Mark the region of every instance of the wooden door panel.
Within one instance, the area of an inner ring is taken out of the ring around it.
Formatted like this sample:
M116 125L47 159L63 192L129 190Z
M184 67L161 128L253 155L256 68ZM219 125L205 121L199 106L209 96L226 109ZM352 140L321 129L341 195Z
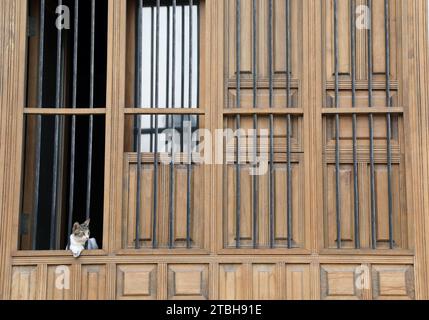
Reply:
M414 299L414 275L413 268L409 266L392 266L374 265L372 273L373 289L373 295L374 299L386 299L397 300L402 299L406 300L410 299Z
M372 28L373 32L372 42L373 50L372 56L373 60L373 74L375 80L383 80L386 72L384 18L384 0L372 0L372 15L373 13L372 25L365 14L369 13L366 0L356 0L356 7L355 14L357 26L356 41L356 57L357 61L356 78L358 82L368 79L368 73L367 64L368 60L366 43L367 43L366 27L370 24ZM352 0L346 0L344 1L338 1L338 20L339 72L341 80L346 80L350 81L351 73L351 37L350 8ZM325 31L324 29L326 53L325 59L326 67L326 78L328 82L334 81L334 14L333 1L322 1L323 10L323 14L325 18ZM401 31L400 26L395 18L398 12L397 9L400 5L400 1L389 1L391 50L390 65L390 73L393 81L398 80L397 76L398 62L397 58L400 54L401 42L400 44L398 35Z
M357 287L356 271L359 265L326 265L321 267L321 298L329 300L357 300L363 298L362 288Z
M209 280L208 265L168 265L168 299L174 300L191 299L208 299L209 287Z
M73 287L74 283L70 281L73 277L72 272L72 265L60 265L62 266L55 265L47 266L47 271L46 294L46 299L51 300L69 300L73 299L73 295L74 289Z
M157 282L158 276L156 263L151 265L117 265L116 299L121 300L135 300L139 299L144 300L152 300L157 298Z
M248 284L245 278L245 266L241 264L223 264L219 266L219 299L224 300L243 300L247 298L247 286Z
M125 228L123 232L124 249L135 247L135 229L137 170L137 154L126 154L124 158L124 197L125 201L123 205L123 220ZM186 247L186 241L187 231L186 227L187 213L187 196L185 191L187 186L187 165L175 165L174 172L173 225L173 243L175 247ZM154 168L153 164L146 163L142 166L141 179L143 186L140 199L141 203L140 240L142 246L151 248L153 239L153 222ZM158 168L158 200L157 223L157 243L160 248L165 248L169 246L170 202L170 166L161 164ZM204 208L203 195L203 181L204 167L196 165L192 167L191 188L191 208L192 212L191 219L191 236L192 246L196 248L202 248L203 231L202 226ZM154 156L147 155L148 159Z
M17 266L13 268L12 275L12 281L10 298L13 300L33 300L37 299L37 290L40 285L40 280L37 275L37 266Z
M106 274L106 265L84 265L81 270L81 274L80 285L81 291L80 300L104 300L107 298L106 293L106 281L107 283Z

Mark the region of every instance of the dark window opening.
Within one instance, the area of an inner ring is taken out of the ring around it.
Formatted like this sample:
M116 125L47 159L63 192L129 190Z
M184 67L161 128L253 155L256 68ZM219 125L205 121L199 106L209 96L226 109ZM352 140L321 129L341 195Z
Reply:
M102 249L103 225L105 139L105 115L95 115L88 112L84 115L59 115L50 110L42 115L34 112L25 116L22 205L20 220L19 246L20 250L64 250L68 243L72 224L76 222L83 223L89 216L91 237L97 239L98 247ZM27 108L56 108L61 109L104 108L106 100L107 32L107 2L100 0L89 1L69 0L42 0L38 1L28 1L30 21L35 32L28 37L27 74ZM70 9L70 29L57 29L56 22L59 15L56 11L60 4ZM78 17L75 22L76 12Z

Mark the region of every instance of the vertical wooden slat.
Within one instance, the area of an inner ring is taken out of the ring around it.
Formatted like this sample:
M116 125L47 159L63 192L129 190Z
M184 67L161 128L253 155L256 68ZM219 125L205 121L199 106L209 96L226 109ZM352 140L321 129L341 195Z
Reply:
M1 235L0 240L0 298L8 298L10 291L11 268L10 261L11 250L16 250L18 237L18 222L20 183L23 117L22 112L25 101L24 95L25 91L24 86L26 38L26 30L27 6L25 0L6 0L0 2L0 67L0 113L0 231Z
M125 106L125 100L126 68L125 59L127 55L126 47L127 31L126 33L127 11L127 1L123 0L109 0L108 9L108 60L107 72L106 125L105 168L105 178L104 191L105 195L110 195L104 197L104 201L103 250L110 251L121 247L121 216L116 212L121 212L123 159L124 141L124 118L123 109Z
M429 292L428 288L429 278L429 216L427 212L429 205L429 187L427 182L429 178L429 113L428 106L429 98L427 89L429 84L428 71L429 67L428 54L429 50L428 43L428 20L427 13L429 8L426 0L418 0L410 2L401 2L400 6L403 13L401 17L402 34L405 35L402 55L407 61L401 64L403 73L408 75L405 84L409 88L404 95L404 104L409 108L408 113L409 123L407 127L410 131L405 142L409 149L414 151L407 155L407 160L412 164L407 171L407 187L410 192L408 198L409 212L415 212L416 236L415 240L416 260L416 299L429 299ZM411 49L413 54L408 54Z

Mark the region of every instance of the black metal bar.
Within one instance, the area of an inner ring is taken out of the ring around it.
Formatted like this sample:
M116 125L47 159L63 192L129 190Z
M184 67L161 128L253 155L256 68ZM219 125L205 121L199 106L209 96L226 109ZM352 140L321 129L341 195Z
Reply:
M154 9L155 8L151 7L151 51L150 76L151 89L150 94L151 95L150 100L150 107L153 108L154 106L154 27L155 29L154 22ZM150 152L153 152L153 135L150 135ZM151 115L150 118L150 128L153 129L153 115Z
M41 133L42 119L41 115L37 115L36 124L36 135L35 158L35 175L34 188L33 211L32 247L33 251L37 249L37 231L39 211L39 198L40 178L41 144ZM45 27L44 28L45 21L45 0L40 0L40 18L39 35L38 80L37 86L38 91L37 96L37 107L42 109L43 103L43 93L44 87L43 88L44 63L44 43Z
M387 157L388 179L388 204L389 226L389 243L390 249L394 249L393 224L393 210L392 187L392 161L391 138L391 114L387 112L386 116L387 126ZM388 108L391 108L390 89L390 24L389 1L385 0L385 48L386 58L385 56L386 64L386 104Z
M240 176L241 172L240 159L240 132L241 122L240 115L236 115L237 144L236 145L236 218L236 248L240 248L241 210L241 182ZM240 45L241 37L241 0L236 0L236 108L241 108L241 49Z
M335 114L335 131L336 135L335 152L335 162L336 170L335 168L336 178L336 213L337 235L337 248L340 249L342 245L341 242L341 220L340 187L340 141L339 137L340 131L340 123L339 114ZM339 70L338 61L339 57L338 38L338 7L337 0L334 0L334 33L335 67L335 108L338 109L339 107Z
M374 121L373 114L369 114L370 147L370 182L371 204L371 228L372 248L375 249L377 248L377 221L376 217L375 178L374 148ZM373 104L373 64L373 60L372 53L373 55L372 42L372 0L368 0L368 6L370 9L370 22L371 24L368 30L368 98L369 108L372 108Z
M68 222L68 235L70 235L72 231L73 218L74 204L74 193L75 171L75 162L76 140L76 115L72 115L71 136L71 155L70 166L69 199ZM74 15L74 27L73 50L73 65L72 100L72 108L76 109L77 105L77 83L78 61L78 43L79 21L79 0L75 0Z
M170 164L170 183L169 214L169 247L171 250L174 246L174 187L175 183L174 170L174 150L175 135L172 138L171 155L172 158ZM172 49L172 108L175 108L175 93L176 85L175 87L176 79L175 80L176 72L176 20L177 0L173 0L173 14ZM173 135L175 128L174 115L172 119Z
M360 232L359 203L358 169L357 150L357 115L353 113L352 117L353 153L353 174L354 196L354 225L355 247L356 249L360 249ZM351 39L351 67L352 89L352 107L355 108L356 106L356 34L355 13L355 9L356 5L355 0L352 0L350 8L350 17Z
M57 211L57 193L58 183L59 149L59 135L60 119L59 115L55 115L54 143L53 165L52 174L53 175L52 182L51 214L50 223L50 249L52 250L56 249L56 233ZM55 96L55 107L60 109L61 105L61 80L62 66L61 62L62 54L62 29L57 27L57 40L56 63L56 73ZM58 6L62 6L62 0L58 0Z
M270 114L269 119L270 143L270 153L269 186L270 193L269 210L269 224L270 248L274 248L275 242L275 220L274 203L275 199L274 176L274 131L273 133L274 125L274 118L273 114ZM269 73L269 107L273 109L273 41L273 0L269 0L269 11L268 34L268 38Z
M192 245L191 240L191 190L192 150L192 139L189 135L188 146L188 150L187 173L187 218L186 225L187 229L186 236L187 248L190 249ZM189 94L189 102L189 108L192 108L192 84L193 70L192 66L193 60L193 44L192 40L193 32L193 16L192 12L193 8L193 0L190 0L189 3ZM191 119L190 115L188 115L188 119L191 125ZM192 134L192 124L189 132Z
M292 247L292 178L291 155L291 131L292 127L291 116L289 113L287 116L287 245L289 249ZM286 33L287 37L286 46L286 64L287 84L287 88L286 92L287 96L287 108L292 108L291 97L291 23L290 0L286 0Z
M170 99L169 95L170 91L170 8L169 4L166 8L167 12L167 19L166 23L167 25L167 29L166 34L167 32L166 43L166 108L170 108Z
M152 232L153 236L152 240L153 248L157 248L157 223L158 201L158 138L158 114L155 117L155 130L154 153L154 182L153 189L154 187L153 210L153 219ZM156 5L156 42L155 47L156 52L155 81L155 108L159 108L159 73L160 61L159 50L160 34L159 36L160 28L160 0L157 0Z
M142 90L141 86L142 82L142 46L143 28L142 24L143 4L143 0L139 0L137 3L136 35L136 59L135 91L136 108L141 108L142 100ZM142 166L141 143L141 116L137 114L137 127L138 131L136 135L137 163L137 172L136 205L135 235L135 249L140 249L140 231L141 209L141 178Z
M256 0L253 0L252 6L253 16L252 22L253 46L252 50L253 50L252 68L253 76L253 108L256 109L257 108L258 94L258 87L257 83L258 79L257 58L257 9ZM256 249L258 246L258 195L259 197L258 186L259 180L256 172L254 172L253 179L253 247ZM254 168L256 171L257 165L257 139L258 135L257 131L258 127L258 117L255 113L253 116L253 128L254 132L253 143L253 152Z
M86 206L86 219L90 219L91 201L91 194L92 172L93 143L94 116L90 114L89 118L88 139L88 150L87 169L88 167L87 176ZM90 92L89 107L94 109L94 88L95 54L95 15L96 13L95 0L91 0L91 33L90 56Z
M181 33L181 108L185 108L185 7L183 4L181 7L181 23L182 28ZM184 138L184 134L181 138L181 147L180 151L184 153L184 144L183 142ZM181 119L181 132L183 132L184 124L184 117L182 114Z

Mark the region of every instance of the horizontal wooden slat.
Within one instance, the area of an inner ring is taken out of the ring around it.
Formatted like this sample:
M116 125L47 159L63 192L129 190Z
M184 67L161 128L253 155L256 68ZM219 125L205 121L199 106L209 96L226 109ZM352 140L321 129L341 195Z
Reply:
M374 90L385 90L386 88L386 83L384 79L382 80L374 80L372 86ZM367 90L368 88L368 81L366 80L356 80L356 89L359 90ZM351 89L351 81L349 80L341 80L340 78L339 83L339 88L340 90L344 90ZM391 80L390 85L391 90L396 90L399 88L398 81L396 80ZM335 82L333 81L327 81L326 84L326 89L329 90L334 90L335 88Z
M106 114L106 109L104 108L25 108L24 110L24 114L37 115L88 115L95 114L93 115L102 114Z
M271 115L269 114L278 115L289 115L287 114L296 115L303 115L304 113L303 109L299 108L259 108L255 109L251 108L243 109L233 108L235 109L224 109L222 113L226 116L241 115Z
M247 76L248 78L242 75L241 80L240 87L243 89L249 89L253 88L253 78ZM273 80L273 87L274 89L281 88L286 88L287 82L285 78L284 77L282 78ZM257 82L257 88L262 89L268 89L269 87L269 80L267 79L259 79ZM299 87L300 83L299 81L295 79L291 79L291 80L290 84L292 89L300 88ZM228 88L235 88L236 86L236 81L234 77L233 79L229 80L228 83Z
M168 108L170 109L164 108L125 108L124 111L125 114L134 115L204 115L206 110L194 108Z
M220 249L218 253L222 255L222 260L217 256L201 250L196 250L191 253L185 253L185 250L180 250L171 254L166 254L166 250L118 250L116 255L95 256L85 255L80 257L78 261L80 265L93 264L118 263L123 264L127 263L131 264L142 263L218 263L221 261L223 263L281 263L287 261L287 263L308 263L312 262L325 263L362 263L362 261L369 263L394 264L413 264L414 260L412 252L403 252L399 254L394 250L324 250L319 254L314 254L310 255L311 251L303 249L258 249L255 251L251 249L235 250L237 249ZM23 257L13 257L11 263L14 266L26 265L49 264L58 264L58 256L38 256L34 254ZM71 255L61 257L61 263L65 265L76 263L76 259Z
M375 114L402 114L405 110L401 107L395 107L389 108L384 108L332 108L323 108L322 110L322 114Z

